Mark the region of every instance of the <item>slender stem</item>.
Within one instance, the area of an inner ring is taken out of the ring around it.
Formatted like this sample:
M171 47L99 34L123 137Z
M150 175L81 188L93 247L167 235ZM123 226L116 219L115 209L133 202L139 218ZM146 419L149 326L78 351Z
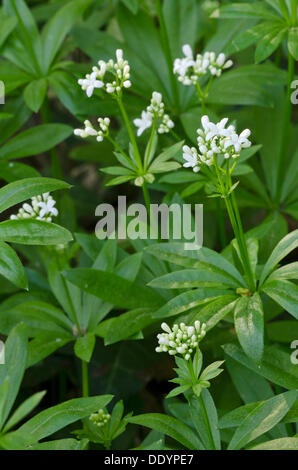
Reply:
M87 362L82 360L81 362L82 368L82 393L83 397L88 397L89 395L89 383L88 368L88 364Z
M201 394L200 395L198 398L203 415L203 417L206 427L209 439L211 445L211 449L209 450L215 450L216 448L212 433L210 424L207 411L205 405L204 401Z
M224 248L227 244L227 239L226 235L225 228L223 213L222 208L220 202L220 201L217 197L216 202L216 211L217 219L219 230L220 239L221 247Z
M234 233L237 240L240 253L242 261L243 268L247 276L249 287L251 291L255 291L255 284L251 269L250 260L248 254L247 247L245 239L241 221L236 200L234 195L232 191L232 203L223 182L221 176L217 162L215 157L214 159L214 164L217 176L225 202ZM230 188L232 185L231 178L229 168L228 171L228 177L227 182Z
M180 106L179 92L176 79L173 70L173 60L169 40L167 29L165 21L162 7L161 0L155 0L157 14L160 26L161 39L167 63L169 74L172 92L175 104L178 110Z
M145 180L142 186L143 193L144 199L146 206L148 214L148 217L150 217L150 205L151 203L150 196L147 185L146 181Z
M171 134L177 142L181 142L183 139L179 137L177 133L171 129L170 128L170 132Z
M284 173L286 166L287 151L288 145L291 117L292 110L291 95L292 92L291 85L294 79L294 72L295 64L293 56L289 52L288 61L288 72L287 87L286 102L285 100L282 128L282 134L281 145L277 168L276 196L275 200L276 204L280 202L280 198Z
M139 166L139 170L143 171L143 166L141 157L135 137L134 133L132 128L127 114L124 105L123 107L122 97L118 95L117 100L118 104L125 123L129 136L132 145L134 150L135 157L137 161Z
M61 179L63 178L63 174L59 158L59 154L55 148L54 148L50 150L51 164L51 170L52 176L56 178ZM51 122L51 111L48 99L46 97L40 111L41 118L43 123L46 124Z
M146 171L152 147L152 145L155 133L156 125L156 120L154 117L154 120L152 124L151 132L149 141L144 160L144 167L145 171Z
M196 82L196 87L197 95L201 104L202 110L203 113L206 114L205 98L199 83L199 81Z

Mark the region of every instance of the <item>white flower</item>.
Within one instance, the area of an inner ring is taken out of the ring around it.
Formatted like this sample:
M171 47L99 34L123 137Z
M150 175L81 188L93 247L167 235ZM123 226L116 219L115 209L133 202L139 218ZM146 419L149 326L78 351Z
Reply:
M182 77L185 77L186 73L190 67L191 67L195 64L193 56L193 52L190 45L186 44L182 47L182 50L185 57L180 59L180 58L175 59L174 64L173 70L175 74L177 74Z
M85 128L83 129L75 129L74 132L75 135L81 137L81 138L85 138L89 136L97 137L97 141L101 142L102 141L104 137L108 136L109 132L110 119L106 117L104 118L99 118L98 121L100 126L100 130L97 131L93 126L89 120L85 120L84 122Z
M31 205L28 203L24 203L16 215L11 215L10 219L14 220L21 219L33 219L45 221L50 222L52 221L52 217L56 217L58 214L58 210L55 206L56 202L49 193L45 193L38 196L31 197Z
M98 62L98 67L96 66L92 67L92 73L86 75L85 79L79 79L78 82L86 93L88 97L91 97L95 88L101 88L109 94L115 93L119 94L123 88L128 88L131 86L130 75L130 67L127 61L123 57L123 49L116 49L116 57L117 61L115 62L111 59L107 62L100 60ZM105 80L107 72L112 79L113 77L113 81Z
M91 97L93 93L95 88L102 88L104 85L103 81L97 79L97 72L95 71L90 74L91 75L86 75L86 79L79 79L78 82L82 87L82 89L87 92L86 93L88 97Z
M152 116L149 112L145 111L142 111L141 118L138 118L133 121L136 127L138 127L137 135L139 136L148 128L152 126Z
M211 122L208 116L203 116L201 120L203 129L197 129L198 137L197 139L199 152L197 156L199 160L209 166L214 163L214 157L220 154L224 155L224 159L233 158L238 158L242 149L250 147L251 143L248 139L251 133L249 129L245 129L240 135L237 134L234 126L232 125L226 128L228 118L224 118L216 124Z
M194 172L198 172L200 170L198 158L198 153L195 147L190 148L189 146L185 145L183 147L183 157L186 161L183 165L185 168L192 167Z
M223 70L232 67L233 63L230 59L226 61L226 55L221 52L217 57L215 52L206 52L203 54L196 54L195 60L190 45L184 45L182 49L185 57L175 59L173 69L174 73L178 75L178 80L186 86L195 85L198 81L199 77L206 75L209 71L214 76L220 76Z
M161 134L166 133L170 131L174 126L174 122L170 118L168 114L165 114L164 110L165 106L162 100L162 94L158 92L154 91L152 94L151 102L147 109L142 112L141 118L136 119L132 122L134 122L135 126L139 128L137 134L139 136L148 128L152 126L154 120L158 121L159 124L157 130Z
M162 323L161 327L164 332L157 335L159 345L156 349L156 352L167 352L171 355L182 354L186 360L189 360L194 350L198 347L199 343L204 337L206 334L206 323L201 325L199 321L196 321L194 326L187 326L183 323L180 323L180 325L175 324L172 329L165 323Z

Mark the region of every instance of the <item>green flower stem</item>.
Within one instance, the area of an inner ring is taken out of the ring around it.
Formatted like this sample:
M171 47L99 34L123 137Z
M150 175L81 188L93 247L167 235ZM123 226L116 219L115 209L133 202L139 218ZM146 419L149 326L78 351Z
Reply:
M63 179L63 174L59 158L59 154L55 148L54 148L50 150L51 164L51 171L52 175L54 178ZM52 121L51 111L48 99L46 97L40 111L41 118L43 123L46 124L51 123Z
M232 195L231 200L226 188L225 188L219 169L216 159L214 157L214 165L221 190L223 196L234 233L237 240L240 253L244 270L247 276L249 288L253 293L255 289L255 284L253 275L251 269L250 260L248 254L247 247L245 239L241 221L236 200L232 191ZM229 189L232 185L231 180L231 175L228 169L228 181Z
M151 152L153 140L154 138L156 126L156 118L154 118L152 125L150 137L144 160L144 167L145 171L146 171L148 163L148 160Z
M151 205L150 195L148 189L147 183L145 180L142 186L143 193L145 204L147 209L148 217L150 217L150 203Z
M174 138L177 142L181 142L183 139L179 137L177 133L171 129L170 128L170 133Z
M160 27L161 39L162 44L164 51L169 73L170 80L172 92L176 108L179 110L180 106L179 92L176 79L173 70L173 60L171 51L170 46L168 34L165 21L162 7L161 0L155 0L156 9Z
M197 95L201 104L203 114L206 114L205 97L204 93L203 93L199 83L199 81L196 82L196 87Z
M198 398L200 404L201 410L202 408L203 417L206 427L210 443L211 443L211 449L209 450L216 450L216 448L212 433L210 423L204 401L202 397L202 394L200 394L200 396Z
M282 135L280 152L278 162L277 178L276 189L276 195L275 202L279 204L280 203L280 199L282 184L284 177L284 173L286 166L285 162L286 162L288 144L292 110L291 95L292 92L291 85L294 79L295 67L295 62L293 57L289 52L288 61L288 69L287 90L286 99L284 107L283 121L282 126Z
M88 364L87 362L82 360L81 362L82 368L82 396L84 397L88 397L89 395L89 383L88 368Z
M81 338L83 335L83 333L80 325L78 319L73 303L72 299L69 292L67 284L65 279L62 275L61 277L62 281L63 282L68 302L69 303L73 319L74 322L77 329L78 334ZM82 393L83 397L87 397L89 394L89 387L88 370L88 366L86 361L81 360L82 374ZM65 269L63 268L65 267L61 266L59 257L57 257L57 263L61 270Z
M223 249L227 244L227 238L225 229L225 225L224 220L222 208L220 202L220 201L217 197L216 199L216 209L217 221L219 229L219 233L221 246Z
M122 97L118 95L117 97L117 101L122 115L129 135L130 140L134 150L135 157L137 161L139 168L139 169L142 173L143 170L143 166L141 157L135 137L133 130L130 123L129 119L122 101Z

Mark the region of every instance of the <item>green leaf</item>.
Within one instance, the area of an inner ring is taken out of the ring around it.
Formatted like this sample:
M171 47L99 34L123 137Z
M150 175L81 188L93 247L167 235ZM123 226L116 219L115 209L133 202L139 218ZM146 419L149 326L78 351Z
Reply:
M212 397L210 393L207 389L203 389L199 398L193 394L189 402L191 418L196 430L202 441L206 450L220 450L221 447L220 442L220 435L218 427L218 418L216 408Z
M63 273L66 279L75 285L79 286L84 291L114 305L118 306L121 308L128 308L132 309L136 308L147 307L152 308L157 307L162 303L162 299L153 289L145 287L135 282L130 281L116 274L105 271L87 268L78 268L76 269L68 270Z
M32 418L19 428L17 432L21 435L26 435L31 443L36 443L40 440L54 433L76 421L84 418L104 407L111 401L113 395L104 395L96 397L80 398L70 400L56 406L51 407L41 412Z
M40 334L35 338L30 341L29 346L28 356L27 367L30 367L38 363L47 357L55 352L56 350L61 348L65 345L72 341L75 338L71 335L60 331L56 332L49 331L45 333Z
M289 32L288 37L288 47L289 51L296 61L297 59L298 61L298 27L292 27Z
M163 243L161 244L155 244L146 248L146 252L148 252L159 258L172 263L186 267L197 268L208 271L212 270L228 278L242 286L245 287L245 283L242 277L235 267L222 256L214 251L202 246L199 250L184 250L184 243Z
M235 19L240 18L255 18L272 19L276 19L275 13L269 8L265 5L263 1L257 1L250 3L233 3L229 5L226 5L214 11L214 13L210 16L213 18L231 18Z
M8 183L13 182L17 180L27 178L40 177L40 173L36 169L31 166L21 163L12 162L6 161L0 161L0 170L1 178Z
M99 336L104 337L105 345L113 344L120 341L127 339L138 333L153 322L152 315L152 311L149 309L137 309L125 313L113 318L107 320L101 323L96 329L96 334Z
M77 357L82 360L88 362L90 362L93 352L95 345L95 336L94 334L89 332L85 335L77 339L75 343L74 350Z
M297 388L298 374L297 368L290 360L290 352L285 352L275 346L265 346L262 363L260 365L256 365L252 360L248 358L242 350L238 346L231 344L227 344L223 346L223 348L226 354L241 364L257 374L262 376L280 386L291 390Z
M251 297L249 296L243 297L237 301L234 313L236 331L240 344L245 352L254 362L259 363L262 358L264 346L264 318L262 301L258 293L256 293Z
M7 159L23 158L24 157L37 155L47 151L54 147L63 141L73 133L73 128L64 124L56 124L53 123L49 124L44 124L27 129L11 139L0 148L0 158Z
M194 433L192 429L176 419L172 417L157 413L151 413L149 414L145 414L130 418L127 421L131 423L140 425L148 427L152 429L160 432L176 440L186 448L190 450L204 450L201 443Z
M270 86L285 82L285 77L284 73L271 64L263 64L259 65L245 65L227 72L213 81L206 101L211 104L248 105L253 105L267 107L274 107L274 101L271 94L268 90Z
M61 450L69 450L73 451L78 450L86 450L86 447L88 443L88 439L82 439L80 440L68 438L66 439L52 440L48 442L44 442L30 446L30 450L35 450L39 451L44 450L52 450L56 451Z
M45 71L48 71L66 36L79 18L89 6L91 4L91 0L74 0L69 2L57 11L46 24L42 32L42 40L43 62Z
M70 187L70 185L62 181L50 178L41 177L39 178L28 178L13 182L5 186L0 189L0 212L2 212L9 208L34 196L36 196L46 192L54 191L60 189L66 189Z
M287 28L284 23L278 22L277 23L273 22L270 29L260 40L258 40L256 49L255 54L255 62L258 63L266 59L278 48L287 32Z
M284 321L276 321L267 323L266 328L266 333L268 337L271 341L289 344L298 338L298 321L288 321L282 320Z
M231 441L227 449L232 450L241 449L253 440L272 429L275 425L279 423L292 406L297 398L298 394L297 390L294 390L278 395L260 404L248 414L248 415L243 421L235 432Z
M26 87L24 91L24 100L27 105L33 112L37 113L41 107L44 101L46 94L48 85L45 77L40 79L31 81Z
M17 18L13 16L7 16L2 10L0 13L0 22L1 26L0 37L0 45L1 47L7 38L15 28L17 24Z
M168 289L194 288L197 287L210 287L235 288L239 287L239 284L228 276L224 275L221 273L213 270L211 266L205 270L199 268L197 269L187 269L173 272L154 279L148 284L152 287Z
M2 421L0 424L0 428L6 420L12 408L20 387L26 366L27 356L27 329L23 323L19 323L12 331L8 337L5 344L5 364L0 366L0 386L7 378L8 382L8 391L4 408L2 414Z
M23 402L15 411L11 417L7 422L3 430L4 434L8 431L21 421L36 408L46 393L46 391L42 391L33 395Z
M284 438L276 439L262 443L250 448L249 450L278 450L276 451L285 450L298 450L298 437L286 437L288 438Z
M215 298L219 297L226 294L226 291L224 290L209 288L201 288L199 289L191 290L183 293L170 300L168 303L163 306L154 314L154 318L166 318L172 316L177 315L191 309L209 302Z
M70 232L64 228L52 223L30 219L26 219L22 220L9 220L0 223L0 240L1 240L13 243L18 243L28 245L51 245L66 244L72 240L72 236Z
M272 252L264 267L260 277L260 286L262 285L267 277L280 261L284 258L292 251L298 246L298 229L293 231L284 237L277 245Z
M24 269L20 260L16 253L10 246L3 242L0 242L0 274L18 287L24 289L28 289L28 283L26 275Z
M297 319L298 319L298 286L290 281L284 280L267 280L263 286L262 290L270 297L279 304L287 311Z

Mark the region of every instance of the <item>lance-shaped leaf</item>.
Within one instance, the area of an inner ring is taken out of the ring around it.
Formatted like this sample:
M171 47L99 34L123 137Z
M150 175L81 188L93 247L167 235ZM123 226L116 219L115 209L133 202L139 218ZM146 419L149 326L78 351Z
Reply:
M148 427L152 429L160 432L176 440L185 447L190 450L203 450L204 448L198 437L195 434L192 429L187 426L183 423L179 421L175 418L165 415L157 413L151 413L149 414L145 414L130 418L127 421L134 424L137 424Z
M235 267L222 256L214 251L202 246L199 250L184 250L184 243L161 243L159 244L155 244L146 248L146 251L163 260L179 265L190 268L198 268L202 270L211 271L222 275L231 280L239 286L245 286L245 282L240 274Z
M0 148L0 159L11 159L20 158L37 155L49 150L63 141L73 133L73 128L67 125L51 123L52 124L44 124L27 129L11 139Z
M274 300L279 304L287 311L297 319L298 319L298 286L290 281L284 280L267 280L263 286L263 291Z
M148 287L143 287L142 285L110 272L86 268L78 268L76 269L66 270L63 274L68 281L79 287L86 292L121 308L130 308L130 309L146 307L156 308L162 304L163 300L154 290Z
M56 179L41 177L34 178L27 178L20 180L16 181L6 185L0 189L0 213L7 209L32 197L42 194L42 193L54 191L60 189L65 189L70 188L70 185L65 182Z
M66 244L72 240L72 235L68 230L55 224L38 220L30 219L24 219L22 220L9 220L0 223L0 240L27 245L51 245Z
M18 287L23 289L27 289L28 285L26 274L21 262L16 253L10 246L3 242L0 242L0 274Z
M241 449L253 440L267 432L279 423L292 406L297 398L298 394L297 390L293 390L276 396L260 404L248 414L248 415L243 421L235 432L231 441L228 447L229 450Z
M47 409L41 412L32 418L19 428L16 432L27 436L27 440L32 443L36 443L40 440L52 434L78 420L86 417L106 406L112 399L112 395L103 395L101 396L73 399Z
M293 250L298 247L298 229L285 236L277 245L272 252L264 267L260 277L260 287L264 282L268 276L273 270L279 262L289 254Z
M234 314L236 331L240 344L246 353L254 362L259 363L262 359L264 344L264 318L262 301L258 293L256 293L252 296L245 296L238 300L236 304Z

